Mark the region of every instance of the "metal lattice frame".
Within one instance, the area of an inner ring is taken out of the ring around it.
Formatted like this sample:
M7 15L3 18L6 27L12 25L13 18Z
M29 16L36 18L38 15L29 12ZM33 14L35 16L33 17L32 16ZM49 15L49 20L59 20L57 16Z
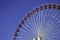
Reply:
M16 36L17 37L19 32L22 27L22 25L26 22L24 21L28 20L28 18L32 16L34 14L36 13L34 12L37 12L41 11L45 9L51 9L51 8L55 9L60 10L60 5L54 4L46 4L48 5L44 5L37 8L33 10L29 13L28 12L27 16L24 17L21 21L19 25L16 29L15 33L14 34L13 40L16 40Z

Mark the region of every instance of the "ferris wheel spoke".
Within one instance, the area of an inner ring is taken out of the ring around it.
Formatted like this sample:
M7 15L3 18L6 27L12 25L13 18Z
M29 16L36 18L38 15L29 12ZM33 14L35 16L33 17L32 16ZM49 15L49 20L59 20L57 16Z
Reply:
M33 26L31 22L32 21L27 20L27 25L29 25L29 27L31 30L32 32L32 26Z
M59 18L60 20L59 16L60 16L58 12L58 10L53 17L52 15L53 18L59 22Z
M52 13L51 16L53 19L53 15L52 14L55 14L56 12L56 10L52 12ZM52 21L52 20L51 19L51 21Z
M20 37L30 37L28 36L33 37L33 34L31 33L23 32L19 32L21 33L17 36Z
M47 13L45 12L48 10L44 9L44 10L43 14L44 12L43 17L43 24L44 24Z
M56 33L60 31L60 27L59 26L57 27L57 23L52 26L51 25L49 27L52 27L50 29L51 32L48 33L54 33L56 31ZM59 29L58 28L59 28ZM59 31L58 30L59 30Z
M37 14L35 14L35 24L37 28Z
M35 24L37 28L37 23L38 25L37 20L37 12L35 15Z
M31 24L25 23L26 28L27 28L31 33L32 29L30 25Z
M50 24L53 20L52 16L51 19L50 18L49 22ZM51 10L49 14L51 14L47 16L51 16L52 12L54 14L53 12L54 12L56 11L51 12L53 11Z
M56 20L52 19L51 18L52 21L48 24L50 25L54 25L55 22L56 24Z
M57 9L50 15L54 18L58 15L58 10ZM54 14L53 15L53 13L54 13Z
M32 28L33 25L34 27L34 21L32 16L34 15L32 15L28 20Z
M28 40L30 38L24 37L20 37L17 39L22 40Z
M60 32L60 26L53 28L52 32L53 31L59 32L57 31L59 30Z
M36 23L35 14L33 15L34 27L36 27Z
M60 23L54 22L56 23L52 25L53 30L56 26L58 27Z
M51 11L51 9L47 9L45 12L44 19L45 20L44 23L44 25L47 21L48 23L50 19L46 17L48 17L47 14L48 16ZM48 21L48 19L49 19L49 20Z
M39 14L39 20L38 24L40 27L41 23L41 12L39 12L38 16ZM38 20L38 19L37 18L37 20Z
M53 16L51 15L52 18L51 21L48 23L53 24L55 22L56 18L53 18ZM56 13L56 11L54 13ZM53 14L53 13L52 13ZM55 14L56 15L56 14Z
M39 16L37 15L39 15L37 11L36 16L36 26L38 29L39 26L39 24L40 20L39 22Z
M28 31L24 28L19 32L27 34L31 33L32 32Z
M35 19L33 14L31 21L33 21L33 26L37 26L35 24Z

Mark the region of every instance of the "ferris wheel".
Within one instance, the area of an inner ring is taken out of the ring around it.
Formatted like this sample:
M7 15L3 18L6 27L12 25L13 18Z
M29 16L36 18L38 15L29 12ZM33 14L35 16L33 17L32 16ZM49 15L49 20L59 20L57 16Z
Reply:
M16 29L16 30L14 34L13 40L60 40L60 4L46 4L42 5L34 9L25 16L21 21L19 25Z

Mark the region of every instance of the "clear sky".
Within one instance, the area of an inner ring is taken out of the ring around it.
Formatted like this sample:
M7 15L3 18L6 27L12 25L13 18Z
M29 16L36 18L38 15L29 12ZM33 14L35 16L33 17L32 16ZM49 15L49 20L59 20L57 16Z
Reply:
M37 6L40 6L42 4L52 3L56 3L60 4L60 0L0 0L0 40L12 40L13 35L17 27L21 20L29 11Z

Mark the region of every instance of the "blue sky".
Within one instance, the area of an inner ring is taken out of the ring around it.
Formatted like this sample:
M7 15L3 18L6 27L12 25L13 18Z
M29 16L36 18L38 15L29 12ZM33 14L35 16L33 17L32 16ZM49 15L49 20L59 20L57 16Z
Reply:
M52 3L56 3L60 4L60 0L0 0L0 40L12 40L13 35L17 27L21 20L29 11L37 6L40 6L42 4Z

